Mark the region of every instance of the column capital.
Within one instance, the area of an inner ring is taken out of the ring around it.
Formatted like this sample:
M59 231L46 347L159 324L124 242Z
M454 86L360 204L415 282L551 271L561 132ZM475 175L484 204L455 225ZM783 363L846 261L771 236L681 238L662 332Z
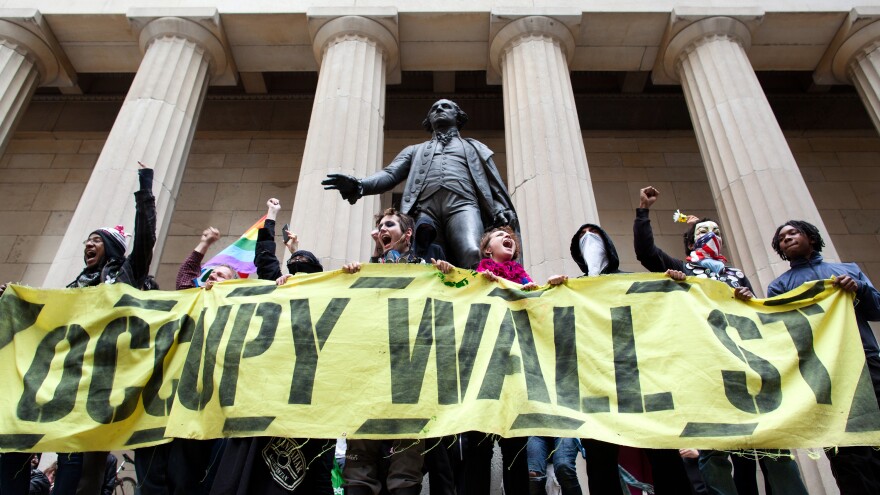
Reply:
M857 7L852 9L838 31L819 63L813 76L814 80L817 84L852 84L849 73L851 65L861 57L876 48L880 43L880 7Z
M55 87L70 87L75 86L77 78L76 73L53 33L39 11L35 9L0 9L0 40L4 40L22 54L34 63L40 75L40 85Z
M186 39L196 44L204 50L209 62L211 73L211 84L227 86L237 84L237 69L216 8L131 8L126 14L133 29L137 35L141 50L143 54L155 40L166 36Z
M681 57L701 41L714 36L726 36L739 43L747 52L751 46L751 34L763 20L764 10L757 7L744 7L745 8L722 9L682 8L673 9L667 29L661 42L652 72L652 79L655 84L678 84L680 80L677 68Z
M388 84L400 84L401 78L397 8L393 7L359 8L354 9L329 7L316 7L308 9L307 13L309 32L312 42L314 54L320 68L326 48L332 43L346 37L364 37L381 48L386 60L386 76Z
M519 42L533 36L546 36L558 41L567 62L571 62L575 52L576 42L573 32L577 32L581 23L582 13L577 10L562 10L556 9L552 12L531 13L527 11L511 10L493 10L490 19L490 30L489 37L490 43L487 79L490 84L501 84L501 64L503 56L507 49Z

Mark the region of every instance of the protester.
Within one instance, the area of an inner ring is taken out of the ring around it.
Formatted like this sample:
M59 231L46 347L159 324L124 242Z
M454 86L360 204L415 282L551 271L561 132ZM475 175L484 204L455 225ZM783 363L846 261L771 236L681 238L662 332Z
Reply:
M655 245L649 217L649 210L659 197L659 192L656 188L649 186L640 190L640 203L634 223L634 245L637 258L645 268L652 272L664 273L676 280L684 280L687 275L720 281L732 288L737 299L748 300L754 297L749 281L740 269L729 266L726 258L722 255L723 237L719 226L712 220L689 217L687 230L684 236L685 251L688 260L682 260L671 257ZM782 450L761 459L774 494L807 494L796 463L788 451ZM712 494L737 494L728 452L701 449L698 462L702 476ZM751 468L736 469L734 475L745 475L754 480L755 467L752 463ZM740 458L741 465L745 465L746 458Z
M378 495L386 490L392 495L418 495L421 491L424 459L425 441L412 439L398 440L375 440L349 439L343 475L346 481L345 489L347 495ZM377 217L376 230L372 234L376 244L371 263L425 263L411 250L414 225L412 218L390 207ZM342 267L344 272L352 274L361 270L360 262L349 262ZM447 272L451 270L451 265L438 259L435 264L441 271Z
M246 495L250 494L273 495L297 494L312 495L332 495L331 474L335 441L318 439L271 437L229 438L220 460L219 468L211 490L211 495ZM279 262L276 256L274 235L275 221L281 206L279 199L271 198L267 201L268 209L264 225L258 232L254 261L259 279L274 280L280 285L284 284L288 277L300 272L307 273L321 272L324 268L309 251L296 251L297 238L292 235L285 244L293 254L287 265L290 274L282 277Z
M203 277L201 263L207 251L220 237L219 230L210 226L203 231L199 242L190 255L184 260L179 269L176 281L176 289L181 290L198 287L197 279ZM205 278L205 288L210 290L214 284L227 280L240 278L238 272L231 266L224 264L220 264L209 268L210 271Z
M573 438L559 438L532 436L527 439L527 459L529 474L529 495L546 495L546 485L547 481L546 468L549 459L552 462L556 479L560 486L562 495L581 495L582 491L579 484L576 468L576 461L580 448L578 440Z
M135 227L131 253L126 257L127 242L125 230L121 225L96 229L90 233L84 243L84 268L68 288L79 288L95 286L101 284L125 283L139 289L146 279L152 260L153 248L156 241L156 211L155 198L152 193L153 171L138 161L139 190L135 192L135 204L136 208ZM53 495L72 495L76 493L98 493L102 484L107 451L86 453L60 453Z
M856 263L834 263L824 261L821 252L825 242L815 225L801 220L790 220L776 229L770 244L782 260L789 261L790 269L771 282L767 291L768 298L790 291L809 281L833 278L833 285L843 290L855 294L854 305L857 325L865 355L866 364L877 399L880 406L880 348L868 322L880 320L880 294ZM876 448L865 446L837 447L829 451L828 456L833 474L842 495L880 494L880 453Z
M212 478L210 470L217 441L176 438L169 443L136 449L134 463L141 495L173 495L206 494L210 491ZM199 243L181 265L176 278L176 290L183 290L197 287L197 281L201 274L201 262L208 250L221 236L216 228L208 227L202 233ZM213 268L207 277L205 289L210 290L214 284L230 279L236 279L240 277L233 268L226 265L220 265Z
M578 228L571 239L570 250L573 259L582 271L584 276L597 276L624 273L619 268L619 255L610 237L598 224L586 223ZM592 438L581 439L585 453L588 485L591 493L608 493L619 490L621 482L620 472L618 468L620 461L620 446ZM640 453L646 457L651 466L652 477L658 494L682 492L686 494L684 467L677 450L665 449L639 449ZM550 278L552 280L566 277L559 275ZM628 466L636 475L634 466Z

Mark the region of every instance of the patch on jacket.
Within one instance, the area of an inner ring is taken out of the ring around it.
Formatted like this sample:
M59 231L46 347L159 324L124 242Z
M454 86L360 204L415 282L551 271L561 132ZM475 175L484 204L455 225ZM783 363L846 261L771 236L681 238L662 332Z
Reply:
M272 477L277 484L289 491L293 490L302 483L306 472L306 461L299 444L293 439L274 437L262 451L262 455Z

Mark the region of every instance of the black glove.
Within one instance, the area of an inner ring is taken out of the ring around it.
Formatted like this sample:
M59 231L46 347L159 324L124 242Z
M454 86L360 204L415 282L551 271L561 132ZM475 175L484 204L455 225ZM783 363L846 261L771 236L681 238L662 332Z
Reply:
M321 182L325 190L330 190L334 189L339 191L342 197L351 204L355 204L362 196L363 189L360 180L352 176L344 174L328 174L326 179Z
M518 219L514 210L508 209L502 209L495 212L493 219L493 223L492 228L500 227L505 225L510 226L513 230L518 230L519 226L518 223Z

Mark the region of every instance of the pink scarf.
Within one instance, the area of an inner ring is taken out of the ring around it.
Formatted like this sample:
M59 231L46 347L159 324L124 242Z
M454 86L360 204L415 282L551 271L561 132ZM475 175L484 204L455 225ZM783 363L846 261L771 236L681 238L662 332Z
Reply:
M477 272L490 272L497 276L519 284L523 285L533 282L522 266L517 262L512 260L500 263L495 261L490 258L483 258L480 262L477 268Z

